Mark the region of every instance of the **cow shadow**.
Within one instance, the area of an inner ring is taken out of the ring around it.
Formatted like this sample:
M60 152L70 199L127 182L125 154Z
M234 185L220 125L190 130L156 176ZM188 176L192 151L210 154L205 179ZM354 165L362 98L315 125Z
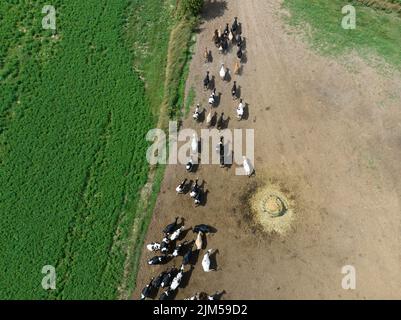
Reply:
M222 268L218 269L217 256L218 253L219 255L219 250L218 249L214 250L209 256L210 262L210 268L216 271L218 270L222 270L220 269Z
M225 156L224 154L225 160L229 160L232 162L225 162L224 167L225 168L230 169L232 167L234 156L234 152L229 150L229 144L225 145ZM231 159L229 156L231 152Z
M180 241L182 241L186 237L188 233L192 228L188 228L188 229L183 230L177 240Z
M236 100L237 100L241 98L241 94L242 88L241 86L237 86Z
M198 163L195 164L194 162L191 170L191 171L188 172L192 173L196 173L199 167L199 160Z
M188 182L184 185L183 190L183 194L188 194L191 188L191 181L186 181Z
M240 61L242 64L246 64L248 62L247 53L245 52L243 52L242 56L240 60Z
M245 103L243 118L243 120L248 120L250 115L249 110L249 104L247 103Z
M237 34L242 35L242 23L240 22L238 22Z
M206 110L204 107L203 110L200 112L197 122L202 123L206 120L205 119L206 115L205 117Z
M247 44L247 39L244 37L242 37L241 49L244 50L246 50Z
M180 284L180 288L184 288L188 286L189 284L190 279L192 275L192 273L194 269L195 268L191 265L189 270L183 273L183 277Z
M214 113L211 119L210 126L211 127L212 127L216 126L217 120L217 112L214 112Z
M208 242L207 236L206 234L202 234L202 248L203 250L207 248Z
M222 117L223 117L219 124L218 128L217 129L219 130L223 130L228 128L229 123L231 119L232 118L228 117L225 120L224 117L224 113L222 113Z
M206 206L207 202L208 196L209 191L207 190L205 191L203 191L202 194L200 201L199 207L200 206L204 206L202 207Z
M215 84L216 82L214 74L211 78L209 85L209 88L212 92L215 88Z
M188 188L188 192L186 193L189 193L190 192L195 181L191 179L190 179L188 183L187 184Z
M213 63L214 60L213 55L211 50L209 50L208 57L207 56L208 62L209 63Z
M198 153L201 154L202 152L202 140L200 137L198 140L198 147L197 145Z
M216 108L220 105L222 93L220 92L219 92L216 97L215 101L215 105L214 105Z
M231 76L231 72L229 68L226 68L226 70L225 81L230 82L231 82L232 78Z
M196 265L198 263L200 252L199 250L195 250L192 255L190 263L192 264L190 265Z

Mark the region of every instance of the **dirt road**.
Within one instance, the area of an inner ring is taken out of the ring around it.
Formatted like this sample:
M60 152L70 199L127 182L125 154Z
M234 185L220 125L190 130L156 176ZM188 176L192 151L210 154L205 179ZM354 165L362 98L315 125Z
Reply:
M300 38L289 32L282 19L283 11L278 0L231 0L226 2L214 1L206 5L187 86L196 88L197 98L205 107L208 95L202 89L202 79L207 69L216 77L217 90L223 94L217 111L230 116L229 128L255 128L255 160L256 176L252 178L235 176L234 169L221 169L217 166L201 166L195 174L188 175L182 165L168 167L147 237L146 242L161 241L161 229L176 216L184 217L188 226L207 222L219 231L208 238L208 248L219 249L216 258L220 271L204 273L200 264L203 251L193 271L186 274L185 288L178 290L177 299L188 297L199 291L213 293L218 290L226 290L223 299L270 299L401 298L400 250L401 140L400 76L381 76L356 57L346 63L349 67L330 58L319 56L308 48ZM243 202L243 194L253 183L263 181L273 180L286 187L296 200L296 220L293 231L283 238L263 235L249 227ZM242 76L232 76L241 87L241 95L249 106L249 119L239 122L235 120L234 105L230 95L231 82L222 84L217 73L221 62L233 69L235 52L225 56L220 56L211 41L214 30L228 22L232 22L234 16L238 16L247 42L247 59ZM185 177L204 180L208 192L206 205L195 209L190 197L175 195L175 186ZM134 298L138 298L140 290L151 276L155 276L166 267L148 267L145 261L153 255L144 250ZM349 264L356 268L356 290L343 290L341 268ZM206 46L213 51L213 63L206 65L203 60L203 51ZM194 123L189 115L182 126L200 129L206 126ZM178 259L173 262L178 266L182 260ZM192 239L193 235L189 232L186 239Z

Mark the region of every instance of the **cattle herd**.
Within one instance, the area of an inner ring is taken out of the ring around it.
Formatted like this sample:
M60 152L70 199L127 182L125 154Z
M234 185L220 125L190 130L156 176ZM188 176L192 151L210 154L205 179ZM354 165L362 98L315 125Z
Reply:
M214 228L204 224L197 225L191 229L196 236L190 243L186 240L178 243L190 229L185 230L184 222L182 218L178 223L178 216L175 221L166 226L163 230L164 237L161 242L154 242L147 245L147 249L152 252L160 251L163 255L155 256L148 260L148 265L158 265L165 264L175 258L181 257L181 265L179 269L172 267L162 272L155 277L151 278L149 283L143 289L141 293L141 299L151 298L155 297L159 289L164 289L159 298L161 300L169 300L174 298L178 289L182 283L186 273L190 273L198 258L200 252L204 247L206 235L212 232L215 232ZM204 272L209 272L217 270L212 265L210 257L213 253L213 249L208 249L204 255L201 263ZM203 292L198 292L187 300L214 300L220 297L223 292L217 292L213 295L209 295ZM185 271L185 266L190 266L190 271Z
M204 247L207 234L217 231L204 223L185 230L184 220L177 217L175 221L166 226L163 230L163 237L161 242L154 242L147 245L148 251L155 252L159 251L161 255L155 256L148 260L148 265L164 265L172 260L181 257L180 269L174 266L165 270L155 277L151 278L149 282L143 289L141 293L141 299L156 298L160 288L164 291L159 295L159 300L173 300L179 288L183 283L189 277L201 251ZM213 41L217 48L219 53L224 55L228 53L231 46L237 46L236 55L238 59L234 67L234 74L239 75L241 71L244 54L245 41L242 35L241 25L236 16L231 27L227 23L224 32L221 28L214 31ZM217 117L217 113L212 114L212 110L216 107L219 98L216 94L216 88L214 82L214 77L210 77L210 73L208 70L202 84L205 91L210 90L211 92L208 102L210 107L206 121L208 127L212 126L212 119ZM187 183L188 179L183 179L176 189L177 194L183 194L190 190L189 194L196 206L201 205L204 192L198 178L192 185ZM243 120L245 105L240 96L236 81L234 81L231 93L233 100L240 99L236 112L237 120ZM204 254L201 262L204 272L216 271L216 266L212 264L213 255L218 250L208 249ZM203 292L198 292L186 300L212 300L219 299L225 291L209 295ZM220 155L220 166L225 167L224 159L225 153L223 135L216 150ZM222 62L219 74L222 81L227 81L229 73ZM196 155L198 151L198 140L195 134L191 142L192 155ZM224 130L224 113L220 114L216 123L217 130ZM186 165L187 172L194 172L196 166L191 155ZM198 103L192 117L200 123L202 111ZM244 168L248 176L252 175L253 171L248 160L244 156ZM205 63L209 63L212 58L212 52L205 48ZM191 229L195 236L192 241L182 240ZM188 265L190 270L184 271Z

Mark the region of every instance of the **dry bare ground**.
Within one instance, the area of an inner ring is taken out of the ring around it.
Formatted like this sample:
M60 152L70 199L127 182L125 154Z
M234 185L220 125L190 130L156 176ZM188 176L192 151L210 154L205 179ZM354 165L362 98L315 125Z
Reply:
M401 140L400 76L382 76L356 57L352 58L352 71L342 63L313 53L298 37L288 33L283 22L280 1L252 0L210 1L205 8L187 86L196 88L198 99L205 107L208 95L202 89L202 79L207 69L216 77L217 91L222 93L221 102L216 111L230 116L229 128L255 128L255 158L256 176L251 178L235 176L234 168L222 169L218 166L201 166L195 174L188 175L182 165L171 165L167 169L148 234L145 242L160 241L162 236L161 230L177 216L185 217L187 226L204 223L214 226L219 231L208 238L208 248L219 249L216 258L220 271L204 273L200 264L204 249L193 271L188 272L186 282L177 295L177 299L188 297L199 291L213 293L218 290L226 290L223 299L342 299L401 298L400 246ZM296 221L287 237L266 236L252 226L248 218L248 208L244 203L248 190L265 181L273 181L289 191L296 201ZM232 22L234 15L239 17L247 43L247 62L244 66L243 75L233 77L241 87L241 95L249 105L249 119L239 122L235 120L234 104L230 95L231 83L222 83L218 77L219 63L224 62L233 69L235 52L220 57L211 40L214 29ZM208 191L206 205L195 209L189 196L176 196L175 187L185 177L195 179L198 175ZM149 267L145 261L153 255L144 249L134 299L138 299L140 290L151 277L160 273L166 267ZM357 290L343 290L341 268L349 264L356 267ZM203 55L205 45L212 50L214 61L209 65L204 64ZM194 124L190 116L183 122L183 127L202 128L206 125ZM176 259L172 262L179 266L182 260ZM190 231L186 238L193 239Z

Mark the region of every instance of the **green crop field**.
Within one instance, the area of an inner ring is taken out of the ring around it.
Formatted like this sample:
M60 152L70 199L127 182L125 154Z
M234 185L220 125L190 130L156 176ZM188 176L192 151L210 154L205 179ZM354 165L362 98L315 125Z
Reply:
M144 136L157 122L157 106L162 102L164 76L170 29L170 1L147 0L145 7L142 0L87 0L51 1L57 12L57 32L42 29L41 21L44 16L40 11L47 1L5 0L0 2L0 171L0 243L0 299L114 299L123 275L123 267L126 256L126 246L141 188L147 180L148 168L145 155L148 144ZM56 290L45 291L42 287L42 268L46 265L55 265L57 274Z
M371 57L379 56L387 63L401 70L401 52L400 48L401 38L401 0L332 0L328 1L324 0L284 0L283 4L285 8L289 9L291 16L289 22L294 25L303 27L306 22L311 28L309 39L313 47L322 53L332 55L345 54L354 50L369 61ZM342 7L349 4L354 5L356 10L356 29L352 30L344 30L341 26L341 21L344 16L341 11Z

